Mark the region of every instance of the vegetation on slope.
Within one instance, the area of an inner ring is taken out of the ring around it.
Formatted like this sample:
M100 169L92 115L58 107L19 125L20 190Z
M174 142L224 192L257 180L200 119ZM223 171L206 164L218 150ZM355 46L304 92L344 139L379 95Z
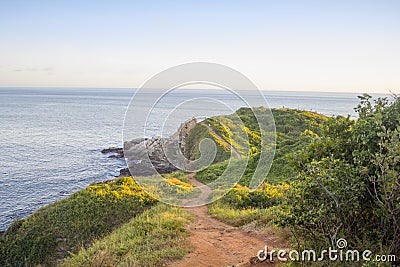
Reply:
M343 117L331 122L324 134L310 145L304 153L299 154L295 161L297 177L291 183L289 192L281 208L281 213L276 219L281 225L292 228L297 237L304 241L301 245L307 248L318 250L329 247L336 248L336 243L339 238L346 238L349 248L357 249L361 251L367 249L379 254L400 256L400 100L396 99L392 104L385 99L377 99L374 103L367 94L359 98L362 100L356 109L360 118L356 122Z
M72 253L76 253L82 248L89 247L93 241L108 235L115 229L150 207L157 202L154 198L142 190L130 176L106 183L92 185L83 190L77 192L67 198L40 209L27 218L14 222L1 238L0 243L0 266L34 266L40 264L46 266L52 266ZM184 175L179 173L165 175L165 184L163 188L170 188L184 194L191 191L191 185L180 180L185 180Z
M201 124L197 124L190 132L185 141L185 151L184 153L186 158L193 160L199 158L200 154L199 145L202 140L206 138L215 139L211 133L207 128L207 127ZM215 163L229 159L230 155L229 151L226 147L221 144L217 144L217 152L215 157L214 162Z
M27 218L14 222L3 236L0 244L1 250L1 259L0 266L31 266L39 264L46 265L54 265L58 260L67 256L69 251L76 252L83 246L87 246L95 239L110 233L111 231L156 202L153 198L148 195L130 178L121 178L114 182L89 186L84 190L79 191L65 199L40 209Z
M276 142L275 157L267 177L266 181L275 183L290 180L295 174L295 170L292 164L290 164L291 155L305 149L312 141L316 139L324 132L329 120L334 120L322 115L307 111L294 110L288 109L272 109L276 127ZM244 131L248 136L248 140L247 144L250 148L246 151L243 147L238 146L239 142L233 144L237 150L242 152L244 157L249 157L241 160L248 160L247 167L243 176L239 183L243 185L248 186L257 166L261 149L261 135L257 120L254 113L262 114L266 108L242 108L237 111L235 115L219 116L207 119L205 123L207 123L223 138L228 142L232 140L231 136L234 136L239 131ZM196 173L196 179L204 183L208 183L221 176L228 166L228 162L224 160L230 156L230 151L224 150L224 155L216 158L219 163L214 164L203 170ZM206 137L200 137L203 132L198 133L192 133L197 137L196 141ZM242 123L234 123L238 116ZM240 129L237 128L241 125Z
M83 250L62 262L61 266L159 266L163 266L166 262L182 258L188 251L188 247L184 240L187 233L184 227L186 223L190 220L189 214L181 208L163 204L158 204L130 221L114 231L106 237L97 241L89 248Z
M282 203L287 191L289 190L289 184L284 182L276 185L265 183L259 188L251 192L249 190L246 186L237 185L222 198L211 204L210 205L208 210L209 214L233 226L241 226L255 221L264 222L271 219L272 213L270 209Z
M250 192L246 187L239 186L210 206L210 214L232 225L241 225L256 221L257 223L273 224L290 229L294 236L297 250L312 249L318 254L324 249L331 248L336 250L338 239L343 238L347 240L347 249L368 250L372 251L371 263L349 262L349 266L391 266L391 262L373 262L375 254L386 255L386 259L399 259L400 251L400 200L400 100L396 99L391 103L386 99L379 99L372 101L368 95L360 96L361 101L356 110L359 116L359 120L352 120L341 116L327 119L318 133L314 130L309 130L317 134L313 139L298 146L299 150L291 148L286 151L291 154L289 163L293 171L288 188L276 199L270 199L264 195L258 202L259 193ZM320 266L342 266L343 262L329 262L325 260ZM200 172L201 178L213 180L206 176L211 173L211 169ZM223 171L224 162L210 167L217 171ZM284 151L284 146L278 141L277 154Z
M275 157L265 183L259 188L252 192L247 188L257 166L261 149L261 132L255 114L262 117L266 108L241 108L232 115L218 116L206 119L204 123L212 127L219 137L235 146L236 150L241 152L244 160L248 160L244 174L238 184L222 198L209 206L209 214L233 226L240 226L254 222L262 224L272 220L275 216L276 207L282 203L290 185L282 181L290 181L296 174L292 159L295 154L305 150L310 143L319 138L324 132L330 120L336 120L313 112L288 109L272 109L276 128L276 144ZM196 173L196 179L207 184L219 178L226 169L228 164L225 159L230 157L230 150L219 142L213 135L209 136L203 128L203 131L190 134L196 136L196 142L206 137L214 139L222 152L223 157L216 158L216 163L203 170ZM246 141L232 143L232 139L239 139L239 131L246 132L248 139L248 150L238 146ZM240 118L240 124L236 121Z

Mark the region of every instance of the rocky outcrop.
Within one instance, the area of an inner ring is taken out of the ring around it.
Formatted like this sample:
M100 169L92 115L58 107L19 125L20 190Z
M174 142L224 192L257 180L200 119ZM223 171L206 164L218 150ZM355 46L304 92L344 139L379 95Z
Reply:
M113 147L109 147L111 148L103 149L101 152L101 153L106 154L112 154L107 157L111 158L124 158L123 148Z
M183 155L185 143L185 139L197 123L197 119L193 118L181 124L176 133L169 137L165 138L159 137L155 137L147 139L136 139L124 143L124 154L129 166L130 170L134 176L143 175L152 175L158 173L169 173L177 170L183 167L186 160Z
M171 136L172 139L176 139L179 140L179 146L183 154L185 155L186 139L189 135L191 130L196 126L198 122L197 119L193 118L181 124L176 133Z
M197 122L196 118L193 118L181 124L176 133L169 137L165 138L160 137L146 138L140 138L131 140L124 143L123 149L113 147L102 150L102 153L114 153L109 157L121 158L125 157L130 168L125 168L120 170L120 176L143 176L152 175L158 173L169 173L177 170L183 167L186 159L184 158L185 140L192 129L196 126Z
M122 177L127 177L131 176L131 174L128 168L123 168L118 172L120 172L119 176Z

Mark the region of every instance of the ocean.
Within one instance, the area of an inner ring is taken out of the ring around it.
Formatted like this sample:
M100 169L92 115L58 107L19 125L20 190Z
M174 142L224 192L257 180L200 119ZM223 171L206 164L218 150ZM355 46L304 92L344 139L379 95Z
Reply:
M133 94L135 90L123 89L33 88L0 88L0 143L1 153L0 176L0 231L4 231L13 221L27 216L39 208L65 197L95 181L109 180L119 174L119 169L125 166L124 159L112 159L101 153L101 149L113 146L122 146L122 135L125 111ZM283 107L310 110L329 115L350 115L355 118L353 109L358 103L357 94L342 93L287 92L270 91L263 92L271 107ZM219 90L190 90L186 89L170 95L162 101L155 113L166 114L183 101L187 104L181 106L182 112L174 118L182 122L195 114L209 116L221 114L225 109L211 108L206 102L198 101L188 104L187 99L207 97L232 103L232 107L237 108L241 106L240 102L225 91ZM157 134L157 128L152 124L157 124L158 116L154 116L146 135L151 136ZM178 127L173 123L167 125L167 132L171 133ZM154 93L154 89L148 91L148 95ZM151 104L143 101L142 106ZM141 105L133 108L140 109ZM144 129L139 129L138 134Z

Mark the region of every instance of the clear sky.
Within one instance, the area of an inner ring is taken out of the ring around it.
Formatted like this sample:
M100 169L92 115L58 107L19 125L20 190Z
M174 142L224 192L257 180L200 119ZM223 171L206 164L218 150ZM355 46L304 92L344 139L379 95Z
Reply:
M325 0L267 1L142 1L60 0L38 1L0 0L0 86L115 87L137 87L157 72L174 65L195 61L207 61L219 63L232 67L246 75L262 90L300 90L355 92L386 92L390 90L400 94L400 1L329 1Z

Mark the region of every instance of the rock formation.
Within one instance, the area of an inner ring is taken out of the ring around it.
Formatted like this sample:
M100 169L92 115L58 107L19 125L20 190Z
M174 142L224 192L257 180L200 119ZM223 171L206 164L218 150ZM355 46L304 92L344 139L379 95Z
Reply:
M143 176L152 175L158 173L169 173L177 170L181 168L185 165L186 160L183 155L185 148L185 139L196 125L198 121L194 118L193 118L181 124L178 130L172 136L165 138L160 137L146 138L140 138L125 142L123 148L114 148L104 149L102 153L116 153L114 157L125 157L127 161L129 168L120 170L120 176L128 176L131 174L134 176Z

